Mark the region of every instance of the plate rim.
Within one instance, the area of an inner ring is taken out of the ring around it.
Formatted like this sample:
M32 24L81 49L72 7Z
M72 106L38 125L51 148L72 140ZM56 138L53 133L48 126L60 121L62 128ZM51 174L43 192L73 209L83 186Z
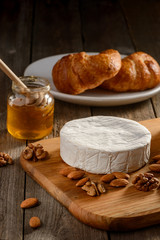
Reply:
M57 90L51 89L51 92L55 99L61 100L67 102L78 104L94 106L117 106L130 104L140 102L148 99L152 97L157 94L160 90L160 85L159 83L156 87L142 91L132 92L118 93L109 91L105 91L107 92L105 93L110 92L111 94L112 95L100 96L95 96L85 95L77 94L79 95L74 95L63 93ZM27 74L28 71L35 65L35 67L38 63L42 64L41 63L53 60L57 61L64 56L68 55L69 54L73 54L77 52L73 52L71 53L66 53L54 55L42 58L35 61L34 61L27 66L24 71L24 76L31 75L31 74ZM87 52L87 54L91 55L98 54L98 52ZM128 55L125 54L121 54L122 58ZM49 79L50 84L52 80ZM55 88L53 81L52 83ZM52 78L52 75L49 76ZM89 90L90 92L93 90Z

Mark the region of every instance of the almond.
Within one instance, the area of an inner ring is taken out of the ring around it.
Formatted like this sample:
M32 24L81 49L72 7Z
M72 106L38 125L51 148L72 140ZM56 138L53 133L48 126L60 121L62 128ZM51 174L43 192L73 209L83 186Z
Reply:
M81 170L76 170L71 172L66 176L69 178L75 180L80 179L84 176L85 172Z
M41 224L41 222L39 218L37 217L32 217L29 222L30 227L35 228L39 227Z
M102 181L106 183L108 183L112 181L114 178L115 180L115 176L111 173L112 174L103 175L100 179L100 181Z
M93 185L91 186L90 186L88 191L87 192L88 195L91 196L96 196L97 194L95 187Z
M91 181L91 186L93 186L95 188L96 194L97 195L99 196L100 195L98 190L97 185L95 182Z
M154 161L160 160L160 155L154 155L156 156L152 157L152 160L156 160Z
M112 174L118 179L129 179L130 177L127 173L121 172L113 172Z
M149 164L149 169L154 172L160 172L160 164L151 164L150 166Z
M89 191L90 187L91 186L87 186L86 183L83 187L82 185L82 189L85 191Z
M85 185L87 186L91 186L91 181L87 181Z
M124 179L115 179L110 182L110 186L117 187L124 187L129 183L128 180Z
M74 167L66 167L62 169L59 171L60 174L66 177L67 177L68 174L73 171L76 170Z
M82 186L88 181L89 181L89 178L87 177L80 179L76 184L77 187L81 187Z
M100 193L105 193L106 191L106 190L103 184L99 183L98 182L97 187Z
M22 200L20 207L23 208L30 208L36 206L38 203L38 199L36 198L28 198L29 199L25 199L23 202Z

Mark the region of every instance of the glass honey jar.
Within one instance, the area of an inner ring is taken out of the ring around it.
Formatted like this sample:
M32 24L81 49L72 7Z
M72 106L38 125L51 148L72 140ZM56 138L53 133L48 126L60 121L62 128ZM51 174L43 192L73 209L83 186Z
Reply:
M15 137L20 139L33 140L39 139L44 137L48 135L52 131L53 125L54 103L54 99L50 91L50 85L48 80L43 78L32 76L28 76L24 77L20 77L21 81L29 88L29 92L17 86L13 81L12 86L12 93L8 96L7 107L7 129L10 134Z

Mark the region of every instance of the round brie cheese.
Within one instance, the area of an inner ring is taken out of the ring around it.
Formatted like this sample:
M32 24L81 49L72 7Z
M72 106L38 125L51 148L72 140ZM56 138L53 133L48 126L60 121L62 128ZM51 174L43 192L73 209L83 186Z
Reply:
M148 162L150 154L150 149L151 135L149 131L142 125L135 121L122 118L115 117L109 116L96 116L74 120L67 122L63 127L60 132L60 155L64 161L69 165L77 168L82 169L88 172L98 174L104 174L111 173L116 171L129 173L134 171L142 167Z

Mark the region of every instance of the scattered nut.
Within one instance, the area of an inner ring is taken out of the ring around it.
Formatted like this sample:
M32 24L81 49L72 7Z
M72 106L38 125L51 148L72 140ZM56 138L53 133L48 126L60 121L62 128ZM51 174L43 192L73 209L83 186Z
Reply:
M85 185L88 180L89 182L89 178L87 177L80 179L76 184L77 187L80 187L84 185L84 183Z
M76 170L71 172L66 176L70 179L71 179L75 180L80 179L84 176L85 172L81 170Z
M29 160L31 160L33 156L34 151L33 150L32 148L26 147L23 151L23 155L24 159Z
M39 227L41 224L41 222L39 218L37 217L32 217L29 222L30 227L35 228Z
M129 179L130 178L129 174L122 172L113 172L112 174L118 179Z
M114 178L115 180L115 176L111 173L109 174L103 175L100 179L100 181L107 183L111 182Z
M82 189L85 191L89 191L90 187L91 186L87 186L86 183L83 187L82 185Z
M102 193L105 193L106 191L106 190L103 184L100 183L96 184L97 183L93 181L89 181L81 188L86 191L88 195L93 196L99 196L101 192Z
M10 155L6 153L0 152L0 167L4 166L8 164L13 164L13 160Z
M136 175L132 182L133 183L137 190L144 191L146 192L159 187L159 180L157 178L156 179L152 173L141 173L138 175Z
M35 155L38 160L40 160L46 158L46 157L48 153L47 151L44 151L44 149L40 147L39 149L39 147L35 149Z
M34 150L35 149L35 145L31 143L29 143L28 146L29 148ZM38 144L37 143L37 145L38 145Z
M48 152L44 150L43 146L40 144L35 145L31 143L29 144L28 145L24 150L23 149L22 155L24 159L33 161L37 162L35 161L41 160L46 158L48 154Z
M158 155L154 155L156 156L152 157L152 161L153 160L155 161L160 160L160 154Z
M106 190L103 184L99 183L98 182L97 187L100 193L105 193L106 191Z
M0 158L0 167L7 165L7 161L5 161L1 156Z
M90 186L88 191L87 192L88 195L92 196L96 196L97 194L95 187L93 185L91 186Z
M24 209L24 208L27 209L25 208L30 208L36 206L38 203L38 199L36 198L28 198L23 201L21 203L20 207Z
M98 190L97 185L95 182L91 181L91 185L95 188L96 194L97 195L99 196L100 194Z
M91 186L91 181L87 181L85 185L87 186Z
M149 169L154 172L160 172L160 164L151 164L150 166L149 164Z
M76 170L75 168L71 167L66 167L62 169L61 169L59 173L64 176L67 177L68 174L73 171Z
M127 179L115 179L110 182L110 186L117 187L124 187L129 183Z

